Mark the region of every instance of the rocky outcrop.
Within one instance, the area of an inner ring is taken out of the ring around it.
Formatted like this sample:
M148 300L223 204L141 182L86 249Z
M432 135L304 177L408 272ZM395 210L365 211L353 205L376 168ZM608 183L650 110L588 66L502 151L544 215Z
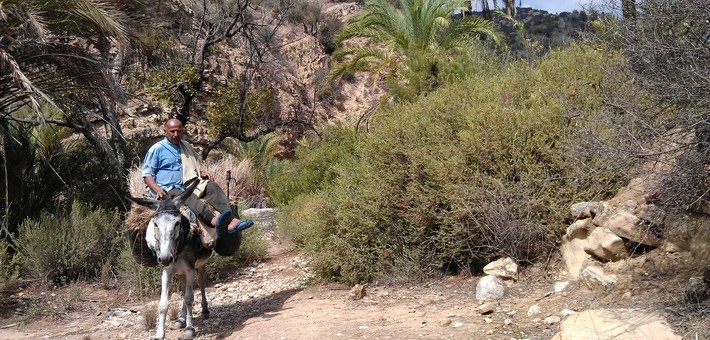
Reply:
M596 262L601 263L618 261L632 256L635 249L645 247L655 248L660 247L670 252L691 251L700 268L710 265L710 217L706 215L690 214L679 216L667 213L651 202L658 193L653 188L660 184L649 178L636 178L619 191L616 196L607 201L577 203L571 206L570 211L575 220L567 229L561 243L561 251L569 276L573 279L579 279L586 268ZM584 281L594 281L599 271L589 270Z

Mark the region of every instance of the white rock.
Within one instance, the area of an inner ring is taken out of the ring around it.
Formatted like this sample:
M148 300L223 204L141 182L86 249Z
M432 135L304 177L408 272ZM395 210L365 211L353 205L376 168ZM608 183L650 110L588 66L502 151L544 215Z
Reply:
M587 266L582 272L580 276L583 282L591 289L597 291L610 291L617 283L617 279L615 275L606 275L601 267L597 266Z
M612 310L592 310L575 313L560 324L560 332L552 338L557 340L566 339L665 339L672 340L683 338L675 333L659 312L648 312L640 310L626 309L616 309Z
M494 300L503 297L505 293L505 288L503 283L501 279L496 276L492 275L487 275L480 279L476 287L476 299L484 301Z
M492 262L487 265L483 268L484 273L490 275L494 275L506 279L513 279L517 280L518 276L518 267L516 263L511 259L506 257Z
M575 313L575 311L568 309L564 309L559 313L564 317L571 315Z
M530 306L527 313L528 316L536 315L536 314L540 313L540 306L536 304L531 306Z
M453 328L459 328L463 327L464 323L462 322L457 322L453 324L452 327Z
M561 281L563 282L559 282L555 283L554 287L554 291L557 293L562 292L569 284L569 282L567 281Z
M561 320L562 319L558 316L548 316L550 317L546 317L543 321L544 323L549 325L559 323Z

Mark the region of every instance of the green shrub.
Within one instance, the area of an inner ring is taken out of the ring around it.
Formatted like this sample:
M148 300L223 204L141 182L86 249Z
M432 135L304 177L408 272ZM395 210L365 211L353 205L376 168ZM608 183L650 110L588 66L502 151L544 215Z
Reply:
M313 259L315 272L325 279L358 282L387 278L416 279L445 271L476 270L478 264L500 255L510 256L522 264L531 263L548 254L569 222L569 206L581 200L607 197L625 173L615 164L608 164L592 153L577 152L568 145L576 145L573 132L581 128L600 129L590 121L570 123L569 112L579 110L593 115L606 109L597 93L608 65L623 63L616 55L575 46L541 59L538 68L522 62L492 76L478 76L433 93L410 104L392 104L376 114L370 133L362 135L348 150L353 156L332 155L328 163L316 159L312 173L329 178L326 182L305 181L306 185L318 183L320 187L301 191L315 194L294 196L288 206L283 208L279 221ZM300 172L290 177L299 184Z
M16 284L19 277L19 267L17 258L15 257L10 245L6 240L2 239L0 242L0 293L5 294Z
M92 279L101 275L103 266L115 260L118 248L117 230L121 224L119 212L95 207L75 201L72 205L71 211L66 215L55 216L44 212L38 220L26 220L19 226L19 234L16 240L21 257L22 268L31 277L43 280L54 285L63 285L79 279Z
M354 130L346 128L341 125L334 125L323 132L323 138L316 140L304 140L296 150L295 161L285 165L280 174L273 176L267 186L267 190L271 203L278 207L284 206L300 195L313 193L331 184L337 175L333 165L338 163L343 158L352 154L357 136Z
M117 266L117 274L119 281L138 296L154 296L160 293L161 289L161 266L149 267L137 263L132 254L131 245L126 237L120 237L124 240L118 257Z

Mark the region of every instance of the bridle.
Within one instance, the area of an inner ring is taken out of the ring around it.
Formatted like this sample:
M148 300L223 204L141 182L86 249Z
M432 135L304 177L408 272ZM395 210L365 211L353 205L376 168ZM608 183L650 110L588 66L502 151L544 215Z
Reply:
M154 228L158 229L158 224L153 220L158 216L164 214L170 214L177 215L180 221L179 232L176 242L174 252L175 256L180 253L184 244L186 240L187 236L184 230L185 229L182 224L182 215L179 209L166 209L157 211L151 219L154 225ZM154 232L157 247L150 247L155 257L157 258L159 251L160 240L158 238L158 233Z

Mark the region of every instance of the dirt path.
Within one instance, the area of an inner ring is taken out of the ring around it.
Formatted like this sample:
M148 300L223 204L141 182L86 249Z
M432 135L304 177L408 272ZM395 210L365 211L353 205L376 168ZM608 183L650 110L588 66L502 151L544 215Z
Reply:
M618 297L597 298L591 291L573 282L562 293L552 291L557 278L528 275L517 282L510 283L504 299L494 303L495 311L482 316L477 307L481 304L475 298L475 289L478 277L451 277L416 285L390 284L370 284L365 288L366 297L353 300L349 287L336 285L305 286L307 271L301 259L284 245L273 242L268 258L252 267L247 267L222 282L207 288L211 318L203 319L195 308L197 339L507 339L549 339L557 332L559 323L546 318L561 315L563 310L579 311L591 308L602 308L618 304ZM108 291L95 287L88 287L81 290L81 306L74 311L55 318L46 318L29 323L15 322L11 319L0 319L0 339L28 339L47 338L76 339L144 339L154 334L154 330L146 331L143 320L144 305L151 301L132 301L121 289ZM182 330L168 330L165 338L176 339L182 336ZM70 289L55 294L72 294ZM171 301L178 301L174 294Z

